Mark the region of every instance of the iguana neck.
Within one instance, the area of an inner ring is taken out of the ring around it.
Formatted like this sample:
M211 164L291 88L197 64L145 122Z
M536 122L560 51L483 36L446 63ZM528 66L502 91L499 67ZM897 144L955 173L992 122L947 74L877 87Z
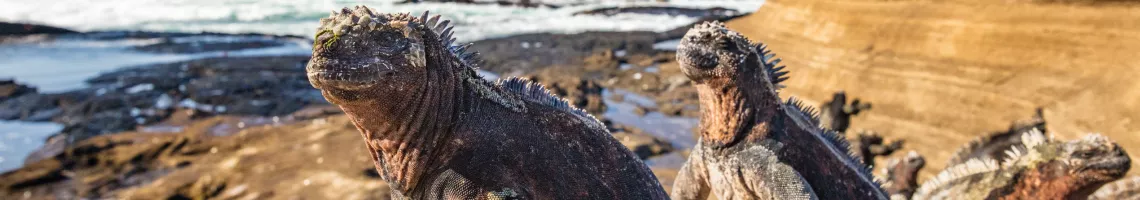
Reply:
M426 52L428 60L426 64L428 68L424 79L421 83L405 90L403 94L383 96L378 99L355 104L344 104L340 105L366 140L380 174L394 189L407 193L414 190L418 183L427 177L421 177L424 173L437 170L428 168L445 166L449 154L455 151L456 146L447 144L469 102L463 84L462 76L458 73L463 68L452 66L456 63L439 58L450 58L447 53L436 48L427 48Z
M702 142L711 148L731 146L741 141L751 141L765 138L775 116L779 113L780 103L779 97L765 88L771 87L763 77L742 75L737 79L711 79L697 85L702 111L701 123L700 121ZM759 73L745 70L739 74Z
M1087 186L1092 184L1077 176L1069 176L1059 163L1043 163L1034 168L1027 169L1017 175L1012 181L1013 184L1001 189L995 190L991 197L995 196L1000 197L995 199L1032 199L1042 197L1046 197L1049 199L1082 199L1086 198L1096 190L1100 186L1092 187ZM1059 161L1050 161L1053 162L1061 162Z

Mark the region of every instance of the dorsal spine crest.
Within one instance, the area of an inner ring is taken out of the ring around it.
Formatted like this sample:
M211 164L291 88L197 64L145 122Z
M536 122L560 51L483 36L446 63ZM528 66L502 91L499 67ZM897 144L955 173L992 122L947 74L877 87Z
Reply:
M520 97L525 100L543 105L550 106L556 109L566 111L580 118L586 124L597 127L604 127L604 125L595 117L584 110L571 105L568 100L555 95L547 89L542 84L520 77L510 77L503 79L499 79L496 85L508 91L521 95Z

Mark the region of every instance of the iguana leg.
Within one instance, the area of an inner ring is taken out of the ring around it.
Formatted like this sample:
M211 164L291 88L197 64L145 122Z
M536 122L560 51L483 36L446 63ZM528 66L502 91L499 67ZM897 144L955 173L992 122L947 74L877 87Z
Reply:
M678 200L703 200L708 199L711 189L707 176L708 172L699 158L698 150L694 150L691 154L689 160L680 168L676 178L674 181L671 193L671 199Z
M807 199L814 200L818 199L812 188L802 176L792 167L779 161L773 152L759 146L754 146L736 155L739 160L744 162L738 163L742 173L738 173L745 182L746 186L754 192L753 194L762 199L777 199L782 200L786 199L790 200Z
M487 200L499 200L522 199L525 191L518 190L507 187L501 187L490 189L487 187L482 187L476 183L451 170L447 170L434 179L431 184L417 199L435 199L458 200L472 199Z

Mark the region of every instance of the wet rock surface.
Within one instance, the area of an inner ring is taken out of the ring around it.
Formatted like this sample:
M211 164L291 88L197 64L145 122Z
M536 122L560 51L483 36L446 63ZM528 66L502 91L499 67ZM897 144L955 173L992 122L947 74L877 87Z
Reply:
M631 7L609 7L576 12L572 15L602 15L611 16L621 14L640 14L659 15L680 16L704 18L705 17L717 17L732 16L742 14L740 11L720 7L706 8L688 8L659 6L635 6Z
M20 35L39 34L51 34L72 33L76 33L75 31L62 28L55 27L43 25L23 23L0 22L0 36Z
M655 41L657 33L653 32L587 32L576 34L553 34L547 33L527 34L477 41L470 48L481 54L484 64L480 65L483 69L509 76L515 76L542 68L553 66L581 66L586 64L585 58L597 53L618 48L625 49L633 53L644 52L653 52L652 45Z
M26 159L25 167L0 175L0 199L45 198L111 197L144 199L245 198L255 199L293 197L324 199L386 199L387 187L376 175L356 131L335 106L330 106L307 81L303 71L308 56L274 56L238 57L222 56L131 67L107 72L87 80L88 88L58 93L38 93L32 88L20 86L19 81L0 83L0 92L15 88L0 101L0 120L51 121L66 125L61 134L48 138L45 145ZM482 69L505 76L525 76L541 82L555 93L603 120L619 141L645 159L678 154L680 146L648 130L607 119L605 113L613 111L602 97L608 90L621 89L648 97L660 106L646 107L641 114L658 113L673 116L696 116L696 96L675 67L668 67L674 56L671 51L654 49L661 33L647 32L590 32L579 34L527 34L475 42L473 49L480 52L485 62ZM147 43L128 50L150 53L191 54L271 48L299 39L283 36L133 32L100 32L18 38L19 43L69 38L100 40L138 39ZM654 168L661 178L670 184L673 168ZM233 42L232 37L245 37L241 41Z
M32 93L36 93L36 89L23 84L18 83L12 79L0 79L0 102L11 98L18 97L22 95Z
M305 56L273 56L269 57L247 57L213 58L172 63L132 67L103 74L88 80L90 88L56 94L27 93L0 103L0 120L51 121L63 124L65 128L62 132L70 143L97 135L133 130L138 126L163 121L179 108L187 108L187 112L197 113L196 117L224 114L270 116L287 114L309 105L327 104L316 90L310 87L304 75L304 63L309 59Z
M58 155L27 164L24 168L0 174L0 199L68 199L91 198L144 199L265 199L288 198L321 199L387 199L389 190L381 179L361 172L373 169L373 165L355 128L342 116L276 124L246 126L236 133L228 136L214 136L208 132L218 126L247 122L242 117L220 116L196 121L186 126L186 130L175 134L131 132L96 137L74 144Z

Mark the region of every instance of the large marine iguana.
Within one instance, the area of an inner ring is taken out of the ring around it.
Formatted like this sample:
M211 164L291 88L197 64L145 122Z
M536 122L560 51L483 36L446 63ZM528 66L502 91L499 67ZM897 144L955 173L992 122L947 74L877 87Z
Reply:
M1022 144L1008 151L1004 157L1005 161L1000 164L997 160L989 158L976 158L946 168L934 178L923 183L913 196L913 199L1081 199L1086 198L1102 185L1122 177L1130 169L1130 159L1124 150L1104 136L1097 134L1089 134L1081 139L1069 141L1058 141L1046 136L1036 128L1020 134Z
M793 98L782 102L776 91L784 78L783 66L777 67L779 59L773 59L764 45L752 42L736 32L729 30L721 22L708 22L694 27L682 38L676 55L682 71L697 87L701 106L700 140L676 178L671 196L675 199L704 199L712 192L720 199L888 199L886 193L872 177L868 168L852 156L846 141L833 131L820 128L814 112Z
M363 5L353 9L345 8L322 19L314 43L313 56L307 68L310 83L320 90L326 99L342 108L361 133L381 177L391 185L395 198L428 199L666 199L666 194L655 176L638 157L612 137L601 122L585 112L552 95L542 85L517 78L501 79L495 84L477 76L474 66L479 62L475 53L465 51L466 45L451 45L454 41L448 20L439 21L439 15L429 17L427 12L418 18L410 14L378 14Z

